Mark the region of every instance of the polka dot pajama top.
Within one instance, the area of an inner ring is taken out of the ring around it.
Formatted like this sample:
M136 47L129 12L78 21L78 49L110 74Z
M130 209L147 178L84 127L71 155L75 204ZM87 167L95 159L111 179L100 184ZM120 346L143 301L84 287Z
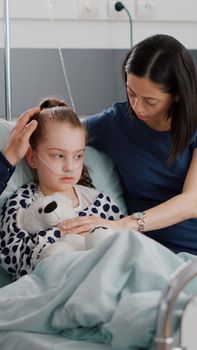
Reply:
M32 235L18 227L16 221L17 210L21 207L26 208L35 200L35 194L38 195L38 188L36 182L32 182L19 188L6 202L1 212L0 253L0 262L2 267L11 274L12 274L14 279L18 278L32 271L34 267L33 260L33 254L36 249L38 255L47 245L55 243L61 237L60 230L56 227L51 227L46 230L41 230ZM120 210L114 202L107 196L92 189L76 184L75 189L79 202L79 206L75 210L79 216L94 215L111 220L121 219L123 216ZM37 249L39 245L39 250Z

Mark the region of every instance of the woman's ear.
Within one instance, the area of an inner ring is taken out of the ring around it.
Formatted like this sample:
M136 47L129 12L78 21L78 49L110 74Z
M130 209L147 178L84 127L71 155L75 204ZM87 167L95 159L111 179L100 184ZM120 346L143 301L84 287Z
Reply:
M176 102L180 101L179 100L179 95L175 95L174 100Z
M26 158L29 165L31 167L34 169L38 168L37 167L37 159L35 151L30 147L28 147L28 149L26 153Z

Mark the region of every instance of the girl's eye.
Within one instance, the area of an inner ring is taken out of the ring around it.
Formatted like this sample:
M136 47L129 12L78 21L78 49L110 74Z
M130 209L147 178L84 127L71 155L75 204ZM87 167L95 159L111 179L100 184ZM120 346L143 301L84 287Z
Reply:
M73 159L74 157L74 160L78 160L83 159L84 155L82 154L78 154L74 155Z
M55 159L59 159L63 158L63 155L62 154L54 154L50 156L53 156L51 157Z

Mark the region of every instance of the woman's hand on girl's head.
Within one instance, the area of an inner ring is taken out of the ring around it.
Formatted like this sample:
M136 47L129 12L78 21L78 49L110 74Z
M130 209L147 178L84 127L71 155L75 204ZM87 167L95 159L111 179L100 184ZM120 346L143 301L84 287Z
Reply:
M63 236L70 233L73 234L73 233L78 234L86 234L90 232L95 228L100 226L113 229L115 231L126 228L129 229L135 229L135 227L132 227L132 222L135 224L134 220L130 220L132 219L130 217L126 217L121 219L115 220L108 220L95 216L91 215L91 216L76 217L62 222L59 226L60 231L62 236Z
M3 152L5 156L12 165L16 165L18 161L20 161L25 155L27 151L29 143L29 139L32 133L33 133L37 126L37 121L33 120L29 123L30 118L35 114L40 112L40 108L36 107L29 110L28 110L19 117L17 121L16 125L13 129L9 137L7 144L4 149Z

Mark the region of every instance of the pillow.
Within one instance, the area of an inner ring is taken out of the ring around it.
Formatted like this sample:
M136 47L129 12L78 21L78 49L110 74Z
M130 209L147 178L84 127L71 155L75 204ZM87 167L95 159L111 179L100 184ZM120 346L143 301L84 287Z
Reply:
M120 208L125 215L126 213L126 208L120 183L118 174L112 161L107 155L87 145L85 155L85 162L87 166L94 185L97 190L103 192L111 197L116 203ZM17 188L35 179L35 174L33 170L29 167L25 159L21 160L17 165L14 173L10 179L6 188L0 196L0 210L6 200L10 197ZM4 147L7 141L9 135L12 129L16 122L10 121L0 120L0 150Z
M107 195L114 200L121 210L123 214L127 215L127 210L119 177L118 173L114 164L110 157L104 153L93 148L89 146L86 146L85 159L85 163L87 166L94 185L97 190L102 192Z

